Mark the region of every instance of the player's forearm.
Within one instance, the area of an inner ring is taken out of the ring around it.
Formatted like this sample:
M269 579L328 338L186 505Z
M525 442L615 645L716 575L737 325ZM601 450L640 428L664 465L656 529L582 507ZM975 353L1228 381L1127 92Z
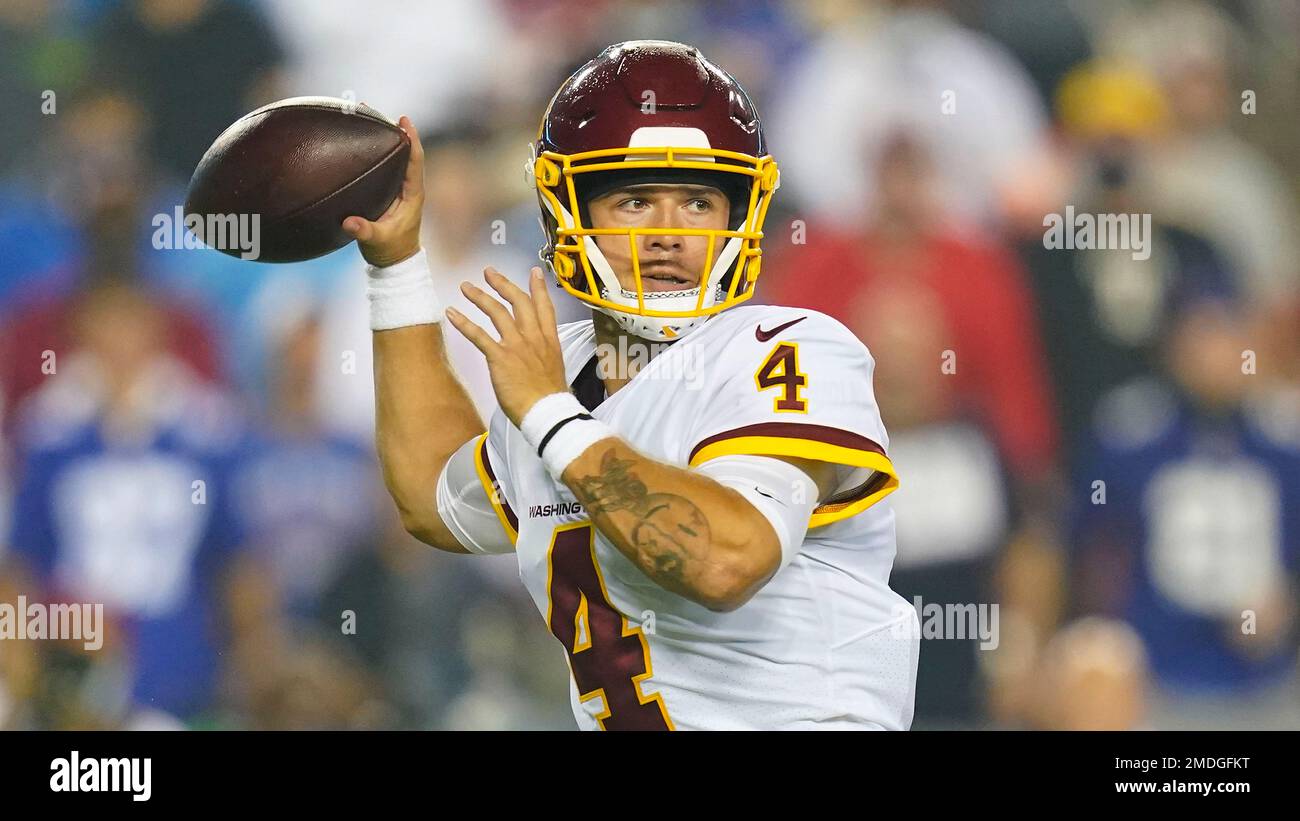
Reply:
M436 508L436 485L440 472L450 456L465 443L485 430L475 407L447 360L441 325L434 323L373 332L376 409L376 443L386 485L397 506L407 530L428 543L442 547L447 535Z
M780 544L769 522L738 493L704 476L643 457L618 438L609 438L589 448L563 472L563 481L571 488L598 529L631 561L660 586L714 610L725 611L739 607L761 588L779 566Z

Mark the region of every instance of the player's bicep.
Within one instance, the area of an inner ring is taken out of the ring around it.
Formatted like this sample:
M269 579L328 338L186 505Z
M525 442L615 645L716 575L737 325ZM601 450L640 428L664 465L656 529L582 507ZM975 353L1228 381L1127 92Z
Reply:
M518 524L495 475L492 450L485 434L469 441L455 452L444 467L437 484L437 509L443 524L455 539L468 553L493 554L513 552L517 537Z

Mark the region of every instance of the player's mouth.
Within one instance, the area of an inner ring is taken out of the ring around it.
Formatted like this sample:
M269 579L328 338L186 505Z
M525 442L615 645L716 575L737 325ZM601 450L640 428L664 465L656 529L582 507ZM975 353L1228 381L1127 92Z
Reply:
M641 267L641 275L643 290L649 292L659 292L683 290L687 290L696 286L696 281L692 278L685 275L678 264L669 262L649 262Z

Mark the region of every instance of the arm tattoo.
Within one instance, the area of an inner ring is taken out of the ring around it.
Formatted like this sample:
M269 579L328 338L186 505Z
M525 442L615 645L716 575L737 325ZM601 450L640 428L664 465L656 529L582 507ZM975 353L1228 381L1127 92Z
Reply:
M576 492L581 495L584 506L594 514L605 513L623 509L635 510L643 507L647 496L646 488L628 469L633 464L632 460L620 459L615 455L614 448L609 448L602 458L600 475L578 478Z
M600 473L576 479L574 491L593 518L623 510L637 518L628 533L628 540L639 558L638 564L648 575L672 588L679 588L692 575L693 565L705 559L711 539L710 526L702 511L686 497L669 493L651 493L630 470L633 460L619 459L611 447L602 457Z

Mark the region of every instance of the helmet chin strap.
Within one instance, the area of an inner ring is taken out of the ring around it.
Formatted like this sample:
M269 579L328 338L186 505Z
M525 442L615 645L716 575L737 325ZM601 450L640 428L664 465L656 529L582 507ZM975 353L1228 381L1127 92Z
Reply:
M604 306L592 306L614 318L625 332L638 337L657 341L678 339L702 325L710 316L682 317L642 316L632 312L638 309L636 292L623 288L611 266L591 236L584 236L583 241L588 259L601 287L601 295L605 300L627 306L627 312ZM721 281L738 256L742 242L740 237L730 237L711 269L704 285L706 292L700 308L708 308L718 303ZM698 287L677 291L642 293L645 301L655 303L651 308L668 311L694 311L699 294Z

